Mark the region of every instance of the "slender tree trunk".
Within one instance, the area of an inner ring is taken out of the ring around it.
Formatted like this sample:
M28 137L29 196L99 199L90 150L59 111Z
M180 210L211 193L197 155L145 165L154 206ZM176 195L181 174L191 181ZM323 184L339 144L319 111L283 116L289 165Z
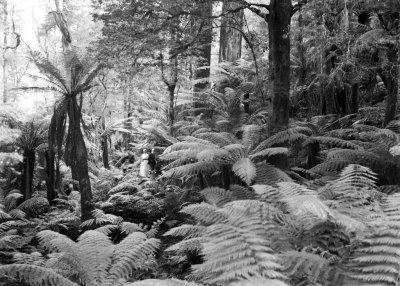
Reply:
M33 179L35 163L35 150L25 149L24 151L23 158L24 156L23 163L22 182L21 187L21 191L24 195L24 200L27 200L31 198L33 190Z
M299 12L298 20L299 32L296 39L296 47L300 64L301 66L299 70L298 79L298 86L302 86L306 84L307 74L306 66L307 62L306 57L306 49L304 44L303 43L303 38L304 40L303 33L304 27L303 20L303 13L301 9Z
M76 174L81 195L81 220L84 221L92 218L92 212L94 209L92 193L88 165L88 156L81 128L81 113L76 97L71 97L68 111L69 121L69 135L72 140L71 143L71 165L72 173Z
M387 82L386 84L387 92L386 106L384 123L386 127L386 125L395 118L396 112L397 101L398 91L398 82L399 70L398 63L399 65L398 56L398 48L394 45L389 45L387 53L389 66L386 70L386 75L385 75Z
M4 48L7 46L8 34L8 2L7 0L3 0L3 47L4 47L2 55L2 65L3 85L3 103L6 103L8 99L8 93L7 72L7 49Z
M243 25L243 21L244 15L243 10L240 11L222 18L221 22L220 35L220 42L219 61L221 62L226 61L231 62L235 62L241 58L242 40L242 34L237 29L241 30ZM222 11L223 13L229 10L235 9L241 5L233 1L225 0L223 2Z
M111 168L110 167L109 163L108 146L108 138L107 136L103 136L101 139L102 150L102 154L103 166L107 169ZM105 119L103 115L102 120L102 127L104 131L105 129Z
M169 135L172 136L173 136L173 127L175 119L174 104L175 93L175 89L176 85L174 84L168 86L169 96L169 104L168 115L168 119Z
M272 112L270 120L269 133L271 134L275 133L281 129L287 128L289 120L289 102L290 80L290 26L292 10L292 5L291 0L271 0L268 23L269 42L270 78L270 83L272 90Z
M353 83L351 89L351 100L350 113L353 114L357 113L358 111L359 93L359 84L357 83Z
M194 79L207 79L210 75L210 71L209 67L211 63L211 56L212 34L212 21L210 17L212 16L212 2L206 2L199 5L199 9L201 14L204 19L201 24L203 27L198 41L200 45L199 54L200 58L198 60L196 64L196 68L194 72ZM200 92L206 88L209 84L206 80L202 80L204 81L194 84L194 92ZM203 67L207 66L207 68Z
M47 199L51 205L53 201L56 197L55 186L55 155L54 151L49 148L49 150L47 150L45 154L46 164L46 172L47 176L46 180L47 194Z

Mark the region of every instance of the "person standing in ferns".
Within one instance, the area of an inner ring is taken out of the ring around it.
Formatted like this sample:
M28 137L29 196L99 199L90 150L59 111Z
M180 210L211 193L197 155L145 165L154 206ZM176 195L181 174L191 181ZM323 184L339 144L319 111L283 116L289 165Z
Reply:
M148 177L149 173L149 161L148 163L149 158L149 154L148 154L146 149L143 149L143 152L141 156L141 161L140 165L139 176L144 177Z

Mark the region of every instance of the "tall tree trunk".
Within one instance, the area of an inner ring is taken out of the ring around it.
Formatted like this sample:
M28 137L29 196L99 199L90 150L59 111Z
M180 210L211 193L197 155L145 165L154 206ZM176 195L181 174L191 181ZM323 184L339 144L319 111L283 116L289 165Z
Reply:
M358 111L359 93L359 85L356 81L356 83L353 83L351 87L351 98L350 113L353 114L357 113Z
M102 150L102 154L103 166L107 169L111 168L110 167L109 163L108 148L108 136L103 136L101 139ZM102 129L105 130L105 118L106 117L102 116Z
M24 159L23 160L23 166L22 178L21 191L24 195L24 200L27 200L31 198L33 190L33 179L35 163L35 150L25 149L23 155Z
M5 48L1 51L3 51L2 56L2 65L3 85L3 103L6 103L8 99L8 93L7 72L7 50L5 47L7 47L8 33L8 2L7 0L3 0L3 46Z
M88 167L88 156L81 128L81 111L77 102L76 95L70 99L68 112L69 120L69 131L68 131L71 141L71 145L70 153L72 174L76 174L79 183L79 187L81 195L81 220L84 221L92 218L92 212L94 209L93 199Z
M211 20L212 12L212 2L206 2L199 5L199 11L204 20L201 24L203 27L198 41L199 45L199 58L196 64L196 68L194 72L194 79L207 79L210 75L210 71L209 67L211 63L211 56L212 34L212 18ZM202 81L194 85L194 92L200 92L206 88L210 84L205 80ZM207 66L207 68L203 67Z
M270 82L272 89L272 112L270 120L269 133L273 134L280 130L280 129L287 128L289 120L289 101L290 79L290 74L291 70L290 65L290 25L293 7L292 6L291 0L270 0L270 7L268 23L269 42Z
M176 85L174 84L172 84L168 86L169 96L169 104L168 115L168 119L169 135L172 136L173 136L173 127L175 119L174 104L175 93L175 89Z
M242 40L242 35L238 29L241 30L243 25L244 12L241 9L240 11L222 18L220 32L220 42L219 61L221 62L226 61L231 62L235 62L241 58ZM222 12L224 13L230 10L232 10L240 6L240 4L233 1L225 0L223 1Z
M46 172L47 176L46 180L47 194L47 198L50 204L52 204L54 199L56 198L55 185L55 152L49 148L49 150L47 150L45 154L46 164Z
M296 38L296 47L298 55L298 58L301 66L300 67L298 75L298 86L302 86L306 84L307 74L306 63L307 65L306 54L306 50L305 46L303 43L304 36L303 38L304 29L303 18L303 14L302 10L299 11L298 22L299 30L298 34Z
M388 45L388 49L387 53L389 66L386 70L385 75L387 83L386 84L387 94L385 116L384 122L385 126L395 118L397 102L398 88L398 82L399 70L398 63L399 65L398 56L398 50L396 46L392 44Z

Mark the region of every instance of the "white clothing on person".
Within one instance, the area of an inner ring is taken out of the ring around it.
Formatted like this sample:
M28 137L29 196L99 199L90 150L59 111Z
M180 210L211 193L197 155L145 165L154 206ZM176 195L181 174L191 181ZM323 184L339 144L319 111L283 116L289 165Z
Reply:
M144 177L148 177L149 173L149 166L148 162L149 154L145 153L143 155L142 153L141 160L139 174L139 176Z

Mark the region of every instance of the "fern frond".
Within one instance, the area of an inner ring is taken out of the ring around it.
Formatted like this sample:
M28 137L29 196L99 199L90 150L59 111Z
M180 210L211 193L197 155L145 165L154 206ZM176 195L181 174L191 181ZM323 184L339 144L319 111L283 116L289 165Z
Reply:
M251 200L256 198L256 196L255 192L251 189L250 188L234 184L235 185L230 185L229 190L230 190L233 197L237 200L244 200L248 199Z
M310 171L314 173L321 174L333 172L338 172L340 171L352 162L353 161L345 160L330 160L325 162L324 162L315 166L308 171Z
M121 253L116 258L108 272L107 283L106 281L105 285L110 286L114 285L114 283L120 279L125 279L129 277L135 269L139 269L145 267L146 262L155 252L159 248L160 242L158 239L150 238L152 239L147 239L140 242L137 241L135 245L130 245L130 248L125 250L125 252Z
M85 228L90 227L94 225L101 225L109 223L113 224L117 224L122 221L122 218L111 214L105 214L103 210L97 209L96 209L92 211L92 213L93 219L90 219L83 222L80 226L81 228Z
M283 197L281 200L287 204L293 215L300 218L308 214L314 215L320 219L325 220L334 215L329 208L319 199L317 193L314 191L310 190L303 186L290 182L281 182L277 184L280 191Z
M8 265L0 266L0 277L13 277L25 280L27 282L32 285L38 285L61 286L79 286L71 281L56 273L54 270L43 267L33 265L19 264L12 264Z
M259 197L260 195L261 200L270 203L277 203L282 197L282 196L278 189L274 187L267 185L259 184L258 184L250 186L255 190L255 192Z
M35 196L37 197L33 197L25 201L18 206L18 210L19 209L25 212L37 213L41 211L45 208L47 208L49 207L49 203L47 199L43 197Z
M190 215L194 218L202 223L207 225L224 221L227 217L226 215L220 212L218 208L209 204L205 203L202 203L198 204L193 204L185 207L180 211L183 213Z
M164 234L164 236L181 236L187 238L193 238L200 237L205 232L206 228L205 226L184 224L184 225L179 226L171 229Z
M283 258L284 272L290 277L300 277L307 276L309 283L319 283L322 285L342 285L344 277L344 273L342 269L330 266L331 262L327 259L324 258L319 255L305 252L305 251L297 252L299 251L287 251L280 256Z
M192 176L196 175L201 172L211 172L216 170L220 167L219 166L216 162L212 161L209 162L205 161L200 161L202 162L197 162L184 165L183 166L175 167L163 173L162 177L171 177L178 178L186 176Z
M206 241L203 245L203 253L205 258L205 262L201 264L193 266L193 276L198 277L203 281L209 283L222 283L250 277L269 278L274 279L279 278L283 279L284 275L279 272L280 266L277 258L270 247L266 236L267 234L262 221L257 213L251 213L245 216L237 216L233 215L224 223L220 223L209 226L205 235Z
M201 133L196 135L196 138L206 140L212 143L221 147L234 143L237 141L233 134L226 132L208 132L206 133Z
M221 207L232 200L232 195L230 191L221 188L215 187L211 187L203 190L201 192L207 203L208 203L216 207Z
M256 167L252 161L248 158L242 158L235 162L232 167L232 171L248 185L250 185L253 180L256 176L257 171Z
M256 184L267 185L274 185L279 182L286 181L290 182L293 181L287 174L278 168L275 167L271 165L264 163L262 163L257 165L256 176L254 179L254 183Z
M307 139L309 137L308 136L300 132L295 128L291 128L284 131L279 132L265 140L260 143L254 150L255 153L259 152L267 148L274 147L278 146L276 145L292 144L299 141L303 141Z
M84 232L79 238L75 249L78 251L80 265L84 267L81 269L77 269L81 280L87 285L100 285L107 279L107 273L112 261L113 245L106 235L92 230Z
M306 140L303 144L306 145L311 143L318 142L325 145L330 148L339 148L358 149L362 149L362 147L349 141L333 137L323 136L319 136L315 137L312 137Z
M268 148L263 150L256 153L254 153L249 156L250 159L257 161L261 159L261 160L265 160L268 157L276 155L281 154L287 155L289 153L289 149L284 147L276 147L272 148Z

